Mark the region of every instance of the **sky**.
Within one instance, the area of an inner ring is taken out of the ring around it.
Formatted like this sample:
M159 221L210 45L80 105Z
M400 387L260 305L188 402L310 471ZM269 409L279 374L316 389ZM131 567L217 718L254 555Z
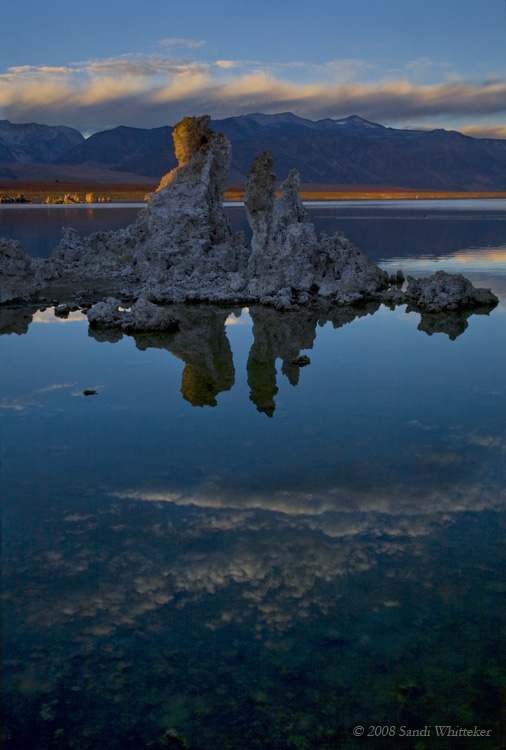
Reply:
M146 128L173 125L187 115L209 114L217 119L257 112L270 114L289 112L313 120L329 117L337 119L354 114L390 127L457 130L478 137L506 138L506 0L209 0L87 0L81 4L66 0L8 0L2 7L0 57L0 119L75 127L86 135L121 125Z

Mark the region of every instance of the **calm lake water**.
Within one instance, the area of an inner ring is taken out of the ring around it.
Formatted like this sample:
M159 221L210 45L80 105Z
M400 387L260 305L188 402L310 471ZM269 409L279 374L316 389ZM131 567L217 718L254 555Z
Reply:
M52 310L36 311L29 327L7 310L1 312L2 526L5 747L17 750L131 750L187 747L193 750L355 748L503 748L505 735L506 619L506 201L420 202L315 204L310 214L321 231L342 230L382 267L422 276L444 267L492 288L502 301L492 313L444 321L375 305L359 311L328 309L283 313L257 307L242 309L187 306L184 326L176 335L127 335L91 332L80 312L58 320ZM77 226L82 234L131 222L139 208L64 209L28 209L0 212L0 234L20 239L33 254L46 255L60 234L54 222ZM485 732L481 737L441 737L438 727ZM227 208L235 230L244 224L243 208ZM292 360L301 352L310 356L310 366L298 367Z

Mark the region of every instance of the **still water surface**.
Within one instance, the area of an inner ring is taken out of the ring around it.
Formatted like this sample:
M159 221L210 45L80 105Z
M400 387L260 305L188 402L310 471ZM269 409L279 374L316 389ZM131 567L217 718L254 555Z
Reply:
M1 336L1 370L5 731L7 748L51 749L228 748L501 748L504 740L506 423L506 205L500 210L351 205L310 209L321 230L341 229L385 268L427 274L438 268L460 272L494 289L502 303L489 315L421 323L419 314L371 306L361 311L323 309L283 314L253 306L248 310L190 305L183 330L172 336L93 334L80 312L60 321L50 310L36 312L27 333ZM485 736L444 740L437 736L436 725L485 730ZM387 728L393 736L356 737L355 726ZM32 235L45 242L44 226L24 218ZM310 356L310 366L298 367L292 360L301 352ZM242 209L232 208L232 221L239 228ZM14 322L4 310L3 331Z

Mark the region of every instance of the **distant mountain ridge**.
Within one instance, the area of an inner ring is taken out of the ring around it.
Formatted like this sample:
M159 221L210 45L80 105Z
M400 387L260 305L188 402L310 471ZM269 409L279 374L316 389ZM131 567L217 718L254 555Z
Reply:
M85 141L84 136L77 130L64 126L48 126L35 123L19 124L14 124L7 120L0 120L0 162L15 163L52 163L62 154Z
M247 171L255 155L266 150L272 151L278 176L282 180L293 167L298 169L303 183L405 187L415 189L458 191L506 191L506 140L476 139L455 131L435 130L430 131L393 129L355 115L339 120L328 118L314 122L288 112L272 115L257 113L210 121L213 130L225 133L232 143L231 185L244 185ZM172 142L172 126L144 129L122 126L96 133L87 139L71 128L13 124L0 120L0 162L43 161L57 165L84 165L111 169L152 179L159 179L177 165Z

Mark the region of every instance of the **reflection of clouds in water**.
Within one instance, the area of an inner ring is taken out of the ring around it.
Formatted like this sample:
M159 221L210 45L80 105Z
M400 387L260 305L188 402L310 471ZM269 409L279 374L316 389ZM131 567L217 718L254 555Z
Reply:
M60 317L55 315L54 312L55 308L51 307L43 311L37 311L33 316L33 322L36 323L50 324L57 323L82 322L88 322L85 314L80 311L69 312L68 317Z
M336 485L329 487L326 495L322 494L317 497L291 491L279 491L262 497L261 493L237 495L233 498L216 493L212 497L190 493L175 498L173 493L154 492L138 490L112 493L114 497L154 502L170 502L180 506L194 506L208 510L213 509L262 510L285 514L291 517L303 517L306 524L311 517L314 529L315 519L329 513L381 513L392 517L429 516L440 513L455 513L477 511L485 508L502 510L506 499L506 490L500 478L486 487L479 483L473 487L465 480L452 483L445 481L440 486L424 487L423 483L416 487L401 481L368 488L354 488L349 485ZM416 456L428 472L435 466L442 467L446 470L453 465L459 468L465 460L452 453L441 457L434 453ZM321 532L327 534L329 527L322 521Z
M443 526L454 524L460 513L504 509L506 498L503 463L504 423L471 432L435 425L433 414L424 421L413 420L400 426L405 440L398 441L386 461L384 451L366 452L348 462L338 445L322 469L323 480L308 476L294 477L290 488L280 476L269 490L266 477L252 491L241 484L241 476L213 477L191 487L147 486L112 489L108 495L122 501L115 510L107 510L107 499L100 513L70 509L60 518L53 516L55 534L51 536L50 548L24 564L40 568L40 588L22 592L11 591L32 628L65 624L88 637L102 637L122 628L165 629L179 612L193 612L211 628L248 621L257 629L283 630L312 613L328 612L333 597L339 597L340 580L375 567L382 556L428 555L423 542ZM330 310L324 314L310 310L292 314L252 308L256 337L248 362L249 385L259 405L265 407L264 393L277 387L268 366L281 356L285 375L293 385L299 376L292 357L313 345L316 327L328 321L337 328L355 320L356 311ZM194 396L200 383L207 388L204 395L230 386L234 379L229 348L225 346L222 331L226 310L204 319L197 308L188 311L200 321L199 329L191 318L188 331L171 339L169 349L195 364L188 388ZM18 410L40 406L43 399L76 385L65 383L47 385L24 400L4 401L2 406ZM162 345L155 336L138 342L144 347ZM374 435L366 434L359 439L376 440ZM195 371L201 361L208 368Z
M197 554L189 552L176 560L169 573L180 606L237 586L241 589L242 606L229 604L207 623L214 628L232 621L242 622L253 616L257 628L268 627L282 630L308 614L312 607L323 613L328 606L324 584L375 566L380 555L402 555L420 540L457 521L459 514L487 510L504 511L506 503L506 485L503 475L487 471L487 460L497 462L498 453L504 453L505 444L502 436L472 433L456 436L463 447L460 453L454 447L437 451L430 447L418 449L414 457L424 480L416 487L400 480L381 481L375 486L359 487L353 482L329 487L326 495L315 496L302 492L278 491L267 496L260 493L223 495L216 489L205 494L138 491L114 493L116 497L151 501L161 510L165 501L192 509L192 520L185 529L188 537L204 539L217 532L234 532L234 544L228 543L226 553L213 544L213 550ZM475 483L460 475L462 466L470 464L470 455L477 451ZM438 484L437 468L445 469Z
M24 411L29 408L39 406L35 402L31 402L23 398L9 397L3 397L0 403L0 409L10 410L15 411Z
M31 409L38 408L42 408L49 403L45 398L46 394L58 393L62 391L72 389L76 387L77 383L57 383L44 386L30 394L26 394L19 396L4 396L0 402L0 409L12 410L19 412L25 412ZM82 395L82 391L72 391L69 395Z
M70 388L76 386L76 383L64 383L62 384L54 384L50 385L40 388L38 392L41 393L58 390L66 388Z
M506 452L506 440L503 436L497 435L471 433L467 438L469 444L485 447L495 448L502 452Z
M251 535L251 529L245 528L245 534L237 534L227 548L196 552L190 544L170 564L155 557L152 548L142 549L134 528L124 529L123 534L136 540L136 548L102 561L99 587L94 579L78 578L80 586L73 585L64 598L57 592L68 588L61 581L62 577L72 580L95 565L105 552L94 548L82 548L71 560L62 553L47 552L36 561L37 566L60 578L60 587L49 592L49 596L30 598L26 619L30 625L54 626L62 621L84 621L85 631L91 635L107 635L120 626L139 626L141 618L153 614L171 616L162 608L176 600L174 607L178 610L204 603L205 598L229 590L224 607L207 619L207 626L214 628L232 621L241 622L253 618L257 628L283 629L308 614L311 606L326 612L329 603L326 592L317 590L320 584L329 583L351 571L366 570L375 564L372 551L333 540L315 542L314 534L307 528L277 519L264 520L258 534ZM189 540L195 540L195 532L204 537L224 525L229 526L232 519L229 511L227 520L218 517L192 516L187 533ZM235 521L236 530L248 520L243 513ZM296 529L297 535L289 534Z
M505 451L504 426L499 423L495 434L491 428L484 432L478 429L468 432L453 430L446 431L433 424L424 425L415 420L406 426L416 433L416 443L407 442L397 464L394 460L386 465L380 462L365 467L358 463L343 462L334 464L330 475L316 486L312 480L301 478L296 489L284 488L280 481L269 489L251 490L215 477L185 490L162 487L134 487L109 491L112 497L153 502L169 502L179 506L196 506L204 509L263 510L295 516L315 517L330 512L379 512L390 515L413 515L480 510L484 507L501 509L506 498L504 475L499 459ZM434 444L434 434L439 437Z
M225 321L225 325L240 325L251 326L253 322L249 313L249 308L245 307L240 310L236 311L227 317Z
M223 496L218 487L202 492L125 491L113 493L124 500L113 505L103 504L99 512L73 511L63 515L64 531L57 513L53 518L56 532L52 545L31 561L41 573L43 595L23 597L24 616L31 627L51 627L65 622L87 638L104 637L123 627L159 630L168 627L178 612L189 612L213 630L231 623L247 623L256 630L284 631L302 619L318 613L339 612L340 582L375 567L382 556L391 558L413 555L422 561L428 550L424 540L444 527L454 525L460 513L505 509L506 487L503 475L483 481L487 466L482 464L474 485L464 480L448 481L447 466L461 463L454 450L437 454L428 449L415 457L429 468L435 463L446 467L442 484L422 482L416 489L396 479L368 487L357 487L354 481L333 486L318 497L302 492L280 491L270 494L237 492ZM495 459L504 452L504 438L490 434L460 435L463 446ZM381 592L371 599L370 606L390 606ZM20 592L10 591L11 600Z

